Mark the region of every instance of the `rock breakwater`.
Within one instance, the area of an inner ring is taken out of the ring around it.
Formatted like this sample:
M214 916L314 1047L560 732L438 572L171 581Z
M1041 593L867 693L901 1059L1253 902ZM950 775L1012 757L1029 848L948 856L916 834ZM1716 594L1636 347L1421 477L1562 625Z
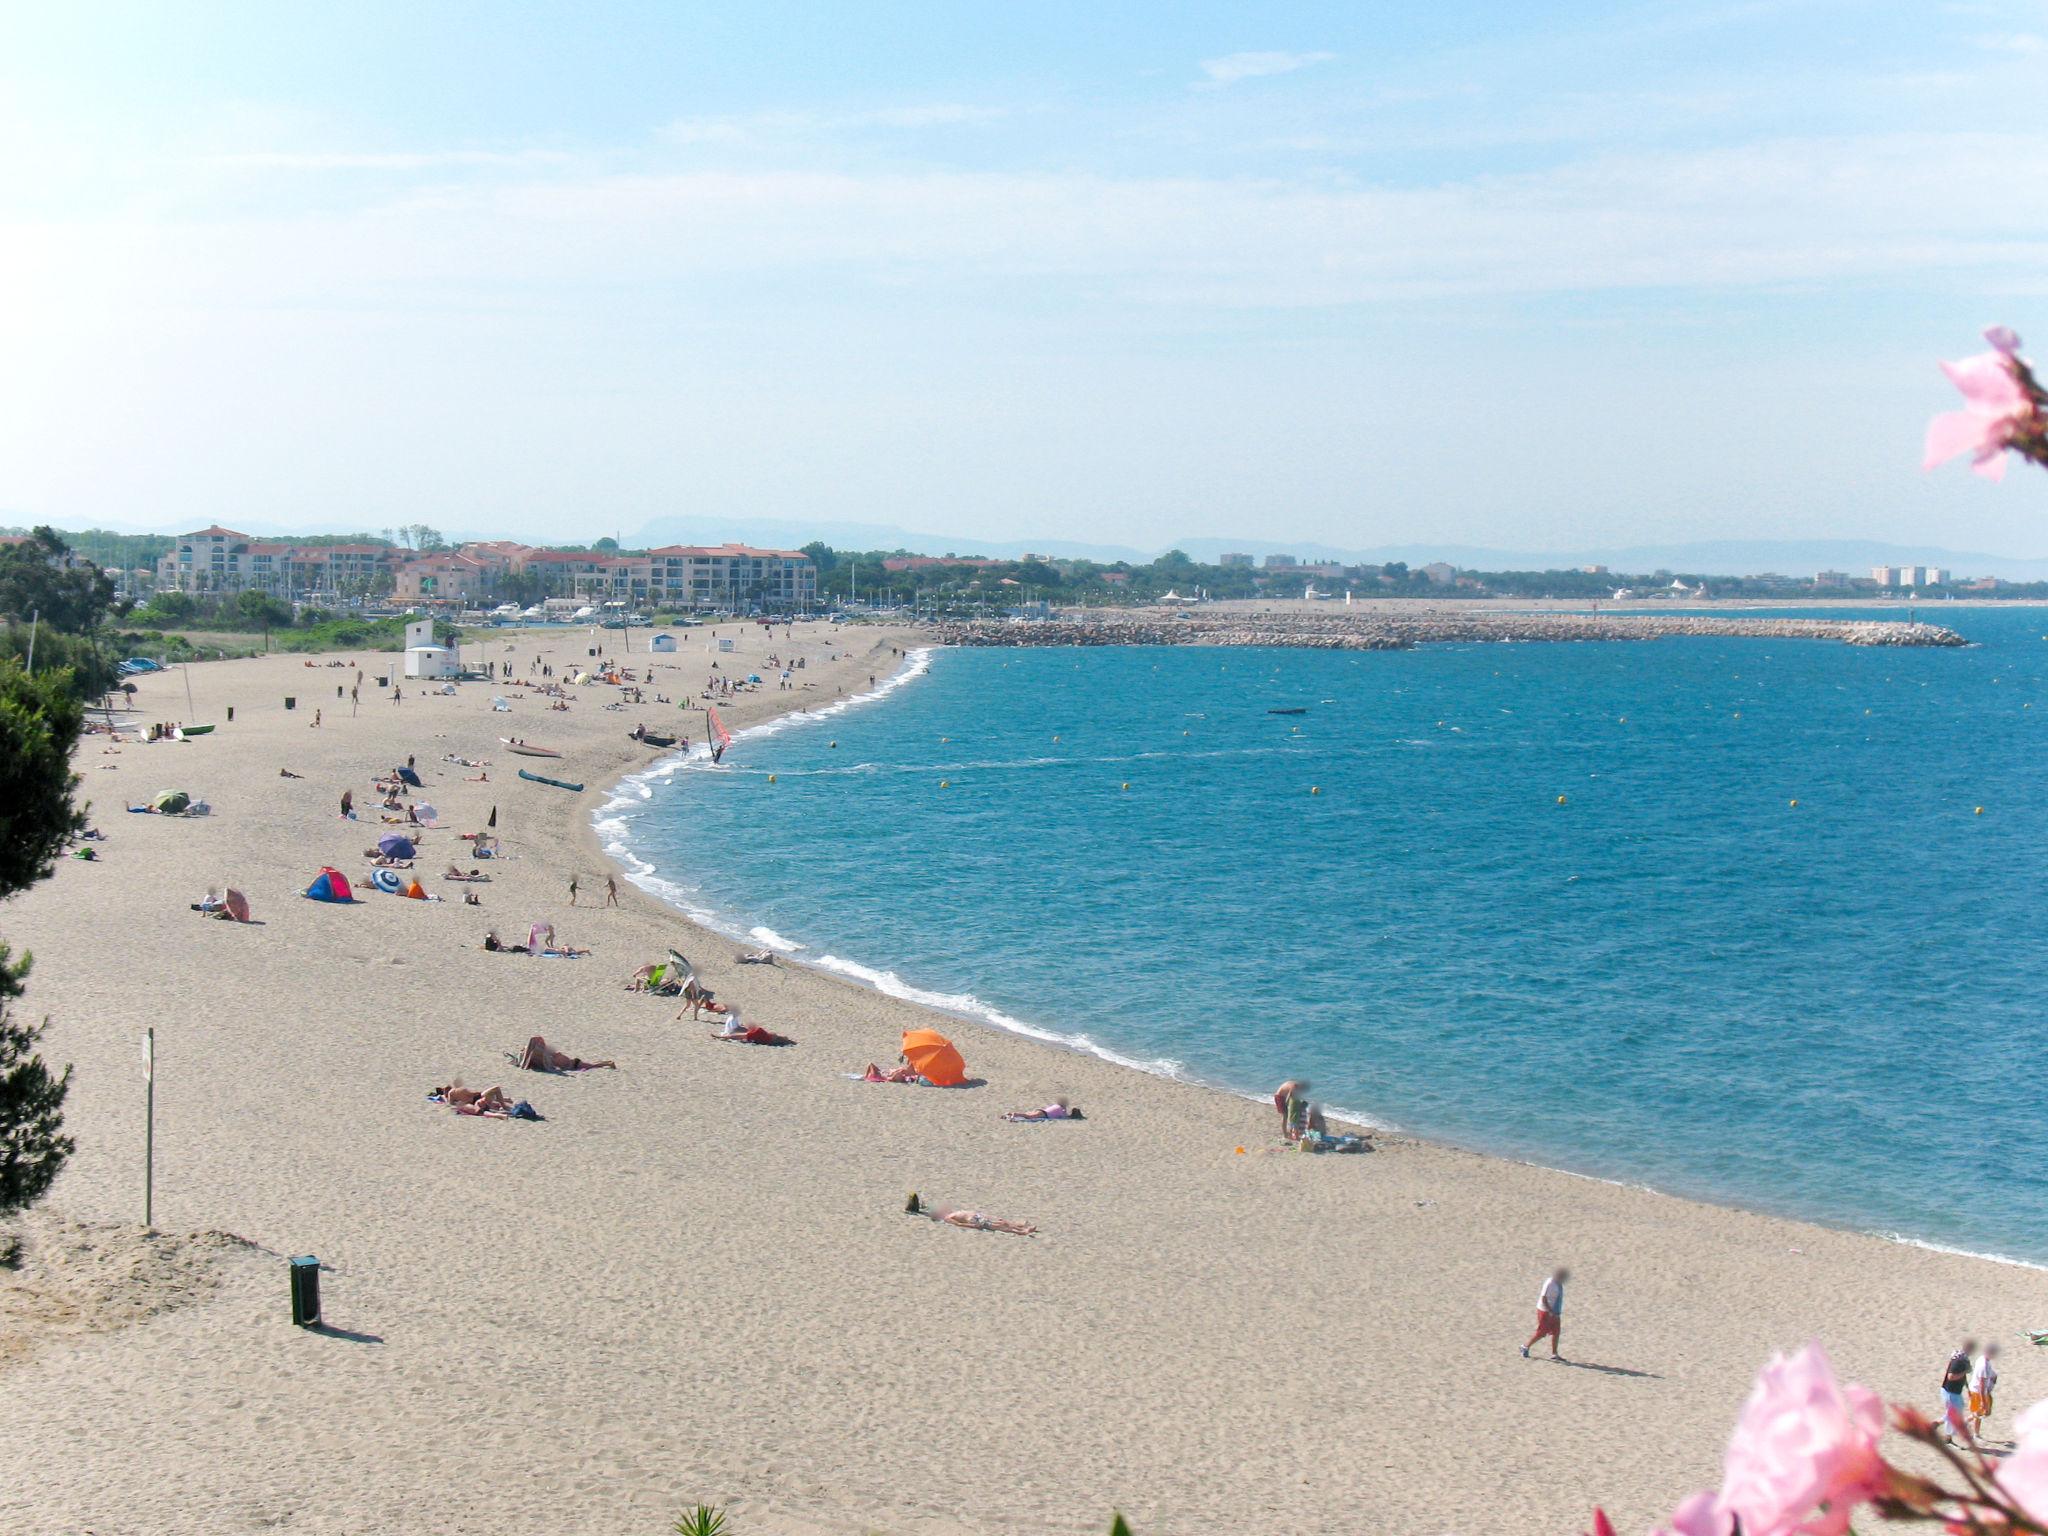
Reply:
M930 627L939 643L988 647L1143 645L1226 645L1361 650L1404 649L1428 643L1526 643L1720 637L1816 640L1863 646L1961 646L1968 643L1952 630L1936 625L1895 621L1643 614L1461 613L1432 610L1411 616L1391 613L1333 614L1152 613L1136 610L1047 619L940 622Z

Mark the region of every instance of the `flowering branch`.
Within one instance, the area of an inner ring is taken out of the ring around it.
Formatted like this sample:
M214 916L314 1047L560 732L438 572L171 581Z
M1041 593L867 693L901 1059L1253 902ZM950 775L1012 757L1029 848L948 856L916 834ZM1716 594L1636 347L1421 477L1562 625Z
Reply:
M1999 326L1983 333L1993 350L1955 363L1942 362L1941 367L1965 398L1965 409L1936 415L1928 425L1923 466L1926 470L1969 453L1976 473L1994 480L2003 479L2008 451L2048 469L2048 395L2027 361L2018 355L2019 339L2009 328Z
M1975 1445L1961 1452L1926 1415L1906 1406L1891 1409L1891 1428L1933 1452L1947 1466L1944 1482L1893 1465L1880 1450L1886 1415L1881 1399L1864 1387L1838 1383L1824 1354L1816 1343L1790 1357L1776 1356L1766 1365L1742 1410L1727 1450L1722 1487L1685 1500L1657 1536L1845 1536L1859 1508L1891 1521L1940 1524L1947 1536L2048 1536L2048 1402L2018 1417L2016 1451L1995 1468ZM1596 1509L1593 1536L1613 1536L1613 1525ZM1963 1432L1959 1418L1946 1427Z

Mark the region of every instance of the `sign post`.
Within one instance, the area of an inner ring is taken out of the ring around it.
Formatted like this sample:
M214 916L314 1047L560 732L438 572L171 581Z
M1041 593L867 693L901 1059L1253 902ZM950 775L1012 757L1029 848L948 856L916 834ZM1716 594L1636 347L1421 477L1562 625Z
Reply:
M144 1053L146 1100L145 1161L145 1230L153 1234L153 1134L154 1100L154 1028L146 1030L144 1041Z

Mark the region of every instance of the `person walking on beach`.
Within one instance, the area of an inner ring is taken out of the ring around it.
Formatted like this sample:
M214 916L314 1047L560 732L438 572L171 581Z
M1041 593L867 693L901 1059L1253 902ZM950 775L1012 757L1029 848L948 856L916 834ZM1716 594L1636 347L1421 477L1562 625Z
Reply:
M605 905L610 908L619 906L618 896L615 877L608 877L606 883L606 900Z
M1541 1339L1548 1337L1551 1343L1552 1359L1560 1359L1561 1326L1565 1284L1569 1278L1569 1271L1561 1267L1552 1272L1539 1292L1539 1307L1535 1332L1520 1350L1524 1358L1529 1357L1531 1348Z
M1961 1347L1950 1356L1942 1376L1940 1391L1943 1405L1942 1426L1943 1437L1951 1445L1957 1444L1958 1434L1967 1442L1971 1435L1964 1394L1973 1370L1972 1355L1976 1347L1975 1340L1965 1340Z
M1974 1438L1982 1435L1983 1421L1992 1413L1998 1373L1993 1362L1999 1351L1999 1346L1994 1342L1987 1342L1982 1347L1969 1378L1966 1397L1971 1434Z
M577 876L572 874L568 887L569 899L572 907L576 905L579 885Z

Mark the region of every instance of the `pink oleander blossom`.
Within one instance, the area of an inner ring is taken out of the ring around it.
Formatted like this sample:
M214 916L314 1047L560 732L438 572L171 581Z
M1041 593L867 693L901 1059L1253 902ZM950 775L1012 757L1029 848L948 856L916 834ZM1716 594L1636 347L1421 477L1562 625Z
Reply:
M1855 1506L1882 1492L1889 1472L1877 1448L1885 1423L1882 1399L1864 1387L1839 1385L1819 1344L1811 1344L1793 1356L1776 1355L1764 1368L1744 1406L1726 1452L1721 1492L1693 1496L1674 1513L1668 1536L1731 1536L1739 1519L1742 1536L1839 1536L1848 1529Z
M1965 409L1938 414L1928 423L1923 468L1930 469L1966 453L1972 456L1974 472L1994 480L2002 479L2014 430L2026 422L2035 407L2015 371L2013 350L2000 346L2000 341L2010 341L2015 350L2019 341L2008 331L1997 330L1987 333L1998 350L1940 366L1965 398Z
M1999 1490L2015 1502L2022 1511L2036 1521L2048 1522L2048 1400L2026 1409L2013 1425L2018 1448L1998 1466L1995 1475Z
M2021 343L2019 337L2007 326L1994 326L1986 329L1983 334L1986 341L1995 351L2008 357L2016 356Z

